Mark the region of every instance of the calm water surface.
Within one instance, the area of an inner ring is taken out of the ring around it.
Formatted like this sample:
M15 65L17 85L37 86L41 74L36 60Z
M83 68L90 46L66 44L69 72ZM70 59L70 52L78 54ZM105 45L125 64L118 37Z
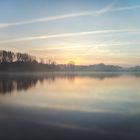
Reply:
M64 73L28 73L4 73L0 75L0 139L5 140L94 140L140 140L140 74L136 73L131 74L111 73Z

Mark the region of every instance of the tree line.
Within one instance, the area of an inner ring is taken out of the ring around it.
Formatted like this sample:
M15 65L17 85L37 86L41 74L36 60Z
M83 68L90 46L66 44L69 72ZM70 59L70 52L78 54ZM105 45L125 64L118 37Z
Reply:
M16 53L10 51L6 51L2 50L1 52L0 50L0 63L9 62L9 63L16 62L37 62L36 57L30 55L26 53L18 53L20 52Z
M21 52L15 53L11 51L7 51L3 50L1 51L0 52L0 72L3 71L88 71L105 72L134 72L132 71L140 72L140 66L137 66L128 68L124 68L119 66L113 65L106 65L102 63L98 64L88 65L74 65L76 64L72 61L71 61L67 64L57 64L53 61L52 60L48 60L46 63L42 57L39 61L35 56L30 55L26 53L19 53Z
M24 71L22 72L27 71L55 71L59 69L59 65L58 67L55 62L51 60L48 60L48 63L43 60L45 59L41 58L39 59L34 56L30 55L26 53L19 53L21 52L15 53L11 51L7 51L3 50L1 51L0 52L0 72L5 72L10 71L11 73L11 71L15 72L18 71L16 72Z

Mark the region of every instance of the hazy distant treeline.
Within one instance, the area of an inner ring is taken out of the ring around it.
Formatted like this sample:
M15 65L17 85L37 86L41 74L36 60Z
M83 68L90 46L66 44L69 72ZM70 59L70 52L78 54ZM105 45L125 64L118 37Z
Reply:
M29 71L27 72L34 71L55 71L87 71L104 72L134 72L140 72L140 66L137 66L129 68L125 68L118 66L110 65L106 65L102 63L100 64L88 65L74 65L76 64L72 61L67 64L57 64L53 61L49 60L48 63L44 64L44 60L42 58L41 61L37 61L36 57L34 56L32 56L26 53L16 53L9 51L0 51L0 71L3 72L22 72Z

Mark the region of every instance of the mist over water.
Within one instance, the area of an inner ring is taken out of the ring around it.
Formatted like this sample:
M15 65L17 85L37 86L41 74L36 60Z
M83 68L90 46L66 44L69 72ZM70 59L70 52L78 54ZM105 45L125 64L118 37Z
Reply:
M91 140L95 139L98 140L116 140L120 139L125 140L133 140L131 139L139 140L140 126L140 77L140 73L84 73L79 73L10 73L4 73L0 74L0 137L5 140L40 139L45 139L54 140L58 139Z

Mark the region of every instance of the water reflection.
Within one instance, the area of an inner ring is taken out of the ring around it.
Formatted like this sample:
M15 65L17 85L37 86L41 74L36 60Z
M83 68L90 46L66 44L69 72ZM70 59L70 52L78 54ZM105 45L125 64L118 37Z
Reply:
M140 126L140 85L140 73L13 73L5 74L0 74L0 138L4 140L33 140L37 139L60 140L72 139L73 140L122 140L139 140ZM7 93L13 93L11 94L5 94Z
M7 73L1 73L0 76L0 92L1 94L12 93L12 91L16 90L19 91L24 90L28 90L30 88L35 86L38 82L43 83L45 79L46 80L47 80L49 84L50 84L54 83L56 79L63 78L67 79L70 83L74 82L75 78L78 77L86 77L98 79L103 80L106 78L112 78L119 77L123 75L122 73L82 73L78 72L80 73ZM139 76L139 74L135 75L138 76Z

